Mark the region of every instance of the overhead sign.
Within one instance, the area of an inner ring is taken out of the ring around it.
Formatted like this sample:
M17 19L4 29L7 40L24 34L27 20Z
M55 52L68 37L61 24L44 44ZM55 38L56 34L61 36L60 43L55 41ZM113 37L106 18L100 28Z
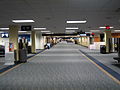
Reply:
M21 26L21 31L31 31L32 30L32 26L30 25L23 25L25 26Z

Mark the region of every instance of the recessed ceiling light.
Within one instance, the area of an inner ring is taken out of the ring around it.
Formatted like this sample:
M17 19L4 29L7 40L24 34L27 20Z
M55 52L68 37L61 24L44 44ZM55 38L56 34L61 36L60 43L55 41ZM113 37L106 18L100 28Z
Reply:
M104 29L107 27L100 27L98 28ZM115 27L111 27L109 28L113 28Z
M98 28L104 29L107 27L100 27Z
M0 30L9 30L9 28L0 28Z
M67 21L67 23L86 23L88 21L85 20L83 21Z
M40 31L43 32L51 32L49 31Z
M33 20L12 20L12 22L17 23L25 23L36 22Z
M46 30L46 28L34 28L34 30Z
M68 29L80 29L77 27L72 27L74 28L70 27L65 28Z

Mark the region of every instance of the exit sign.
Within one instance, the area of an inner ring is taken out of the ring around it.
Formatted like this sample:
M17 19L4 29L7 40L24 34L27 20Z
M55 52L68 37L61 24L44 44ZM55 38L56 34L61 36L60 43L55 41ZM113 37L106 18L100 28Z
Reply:
M106 26L106 29L109 30L110 28L110 26Z
M105 26L106 31L112 31L110 29L112 28L108 25L109 26Z

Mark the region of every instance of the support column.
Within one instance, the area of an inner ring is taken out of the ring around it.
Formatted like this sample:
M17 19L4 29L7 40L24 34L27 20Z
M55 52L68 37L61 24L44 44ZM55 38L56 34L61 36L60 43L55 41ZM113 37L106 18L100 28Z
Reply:
M106 52L109 53L109 38L111 38L111 31L106 31L104 32L105 40Z
M35 46L36 44L36 49L40 49L40 36L41 32L40 31L36 31L36 40L35 44L36 42Z
M40 49L44 49L44 35L43 37L41 32L40 37Z
M15 61L16 63L19 59L19 55L18 48L19 50L18 45L18 34L19 26L17 25L9 25L9 43L13 44L13 48L14 47L11 52L12 53L13 51L13 54L15 49L16 53L15 51L15 57L16 61ZM14 56L10 57L12 58L13 57L14 59Z
M56 37L53 37L53 44L56 44Z
M90 37L87 37L87 44L89 48L90 45Z
M112 52L115 52L115 44L114 46L115 42L113 37L112 40Z
M41 35L43 34L39 31L36 31L36 49L44 49L44 36Z
M35 46L36 42L36 35L35 31L32 31L31 36L32 41L31 48L32 52L31 50L32 53L36 53L36 44Z
M44 37L44 45L48 44L47 43L47 39L45 35Z
M80 37L80 46L82 43L82 37Z

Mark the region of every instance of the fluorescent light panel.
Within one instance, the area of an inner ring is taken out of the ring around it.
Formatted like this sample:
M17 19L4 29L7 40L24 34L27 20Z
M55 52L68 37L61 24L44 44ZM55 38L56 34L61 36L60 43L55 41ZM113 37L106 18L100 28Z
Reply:
M86 23L88 21L85 20L83 21L67 21L67 23Z
M98 28L104 29L107 27L100 27ZM109 28L113 28L115 27L111 27Z
M75 30L67 30L64 32L75 32Z
M46 30L46 28L34 28L34 30Z
M12 22L17 23L25 23L36 22L33 20L12 20Z
M43 32L51 32L49 31L40 31Z
M9 28L0 28L0 30L9 30Z
M65 28L68 29L80 29L77 27L72 27L74 28L70 27Z
M120 30L113 30L116 32L120 32Z

